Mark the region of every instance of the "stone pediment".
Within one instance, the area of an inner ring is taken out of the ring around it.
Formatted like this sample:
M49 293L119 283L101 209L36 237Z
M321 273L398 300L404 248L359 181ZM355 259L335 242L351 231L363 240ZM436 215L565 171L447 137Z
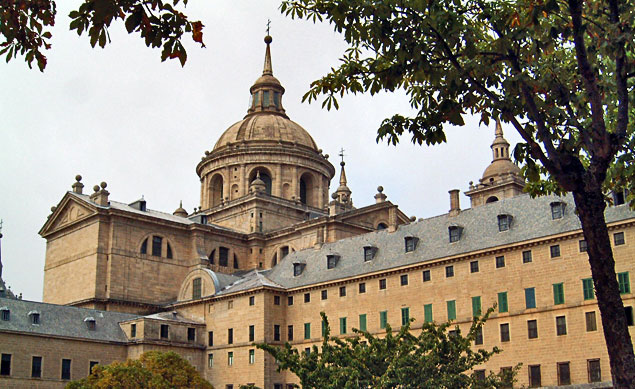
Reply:
M96 213L94 209L85 204L83 204L79 201L68 196L62 200L62 201L49 218L41 230L39 234L43 236L67 227L85 219Z

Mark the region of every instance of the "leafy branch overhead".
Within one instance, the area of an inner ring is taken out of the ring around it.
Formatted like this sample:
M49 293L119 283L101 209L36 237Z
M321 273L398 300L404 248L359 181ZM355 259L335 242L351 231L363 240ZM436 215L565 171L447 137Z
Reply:
M187 53L182 41L183 34L191 34L193 40L205 47L203 40L203 24L199 21L190 21L187 15L177 9L180 4L187 5L187 0L85 0L78 9L70 13L70 29L75 31L80 35L87 33L92 47L98 45L103 48L110 40L109 29L113 21L122 20L129 34L138 33L148 47L162 48L161 61L177 58L183 67L187 59ZM34 59L42 72L46 65L46 58L42 52L51 48L51 31L45 31L45 27L54 25L56 13L55 0L8 0L8 4L0 6L0 35L6 39L0 45L0 55L6 54L6 62L23 54L30 68Z

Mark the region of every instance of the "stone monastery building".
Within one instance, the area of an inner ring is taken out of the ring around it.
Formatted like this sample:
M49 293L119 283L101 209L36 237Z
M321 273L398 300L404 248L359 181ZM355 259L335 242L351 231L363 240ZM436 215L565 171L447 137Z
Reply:
M339 184L329 197L329 186L337 171L307 131L289 119L283 107L284 87L273 75L270 49L271 37L267 36L264 71L250 89L251 104L245 117L225 130L211 151L206 151L196 169L201 182L200 207L192 215L180 207L170 214L149 209L143 199L128 204L111 199L105 182L85 194L80 176L54 209L39 233L47 240L43 303L10 298L0 282L0 387L61 388L69 380L85 377L93 366L136 357L148 350L174 350L190 361L217 389L233 389L249 382L266 389L288 389L298 378L288 372L277 372L275 359L254 347L254 343L289 344L303 352L321 341L321 310L330 318L334 335L350 336L354 327L381 335L389 323L394 329L412 317L415 332L424 321L452 321L466 331L474 315L497 303L496 311L485 325L474 347L504 349L476 372L497 371L522 363L518 386L610 387L610 369L581 229L572 196L531 198L522 192L524 182L517 166L512 163L500 124L496 124L492 161L477 184L469 185L470 209L459 208L459 190L450 190L450 212L432 218L411 220L378 189L375 204L355 208L347 184L344 162L340 163ZM635 216L620 194L606 212L626 314L632 327L635 301L630 282L635 270Z

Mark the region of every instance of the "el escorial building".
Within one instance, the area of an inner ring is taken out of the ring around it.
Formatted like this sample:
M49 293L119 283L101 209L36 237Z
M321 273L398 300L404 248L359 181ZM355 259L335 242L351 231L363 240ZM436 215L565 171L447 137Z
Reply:
M469 183L470 209L460 209L458 190L450 190L449 213L417 221L406 216L379 188L371 205L354 207L343 160L337 170L305 129L290 119L283 106L284 88L273 74L270 50L271 37L267 36L264 71L250 89L250 105L245 117L229 127L195 167L201 183L200 206L191 214L180 206L172 213L156 211L143 198L129 203L112 199L105 182L86 192L80 176L53 210L39 233L47 240L43 303L18 300L0 284L0 387L61 388L70 380L86 377L94 365L135 358L147 350L173 350L188 359L217 389L233 389L249 382L266 389L286 389L299 380L290 372L278 372L275 359L254 347L254 343L289 344L303 352L322 340L321 310L330 318L334 335L351 336L353 327L381 335L389 323L394 329L413 317L415 331L425 321L452 321L466 331L475 315L496 303L496 310L475 341L474 348L500 348L504 351L476 370L477 375L522 364L517 386L610 387L609 363L583 237L572 196L531 198L522 192L524 181L509 155L510 146L497 122L492 147L492 161L477 184ZM633 295L629 279L635 271L635 216L618 193L606 212L627 319L633 336Z

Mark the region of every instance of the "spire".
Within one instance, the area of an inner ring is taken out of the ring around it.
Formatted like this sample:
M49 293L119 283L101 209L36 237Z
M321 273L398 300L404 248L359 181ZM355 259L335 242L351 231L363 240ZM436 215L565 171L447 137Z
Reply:
M264 40L266 44L266 49L264 65L263 72L263 76L273 76L272 65L271 57L270 44L272 41L272 37L269 35L267 35Z
M267 34L264 39L266 46L264 65L262 74L250 88L251 97L248 110L247 116L254 114L261 113L276 114L288 118L282 105L282 96L285 91L278 79L273 76L271 54L271 50L270 46L272 42L272 38L269 34L269 26L270 22L268 22Z
M343 147L340 151L339 156L343 159L340 163L341 168L340 177L340 184L336 191L333 193L332 198L347 210L352 209L352 205L351 190L347 185L347 181L345 169L344 155L344 151Z
M347 186L347 182L345 170L345 163L343 160L340 164L341 168L340 179L340 185L341 187L345 187Z
M504 137L501 122L497 118L495 128L495 138L491 146L493 155L493 161L500 160L507 160L511 161L509 154L509 144Z

